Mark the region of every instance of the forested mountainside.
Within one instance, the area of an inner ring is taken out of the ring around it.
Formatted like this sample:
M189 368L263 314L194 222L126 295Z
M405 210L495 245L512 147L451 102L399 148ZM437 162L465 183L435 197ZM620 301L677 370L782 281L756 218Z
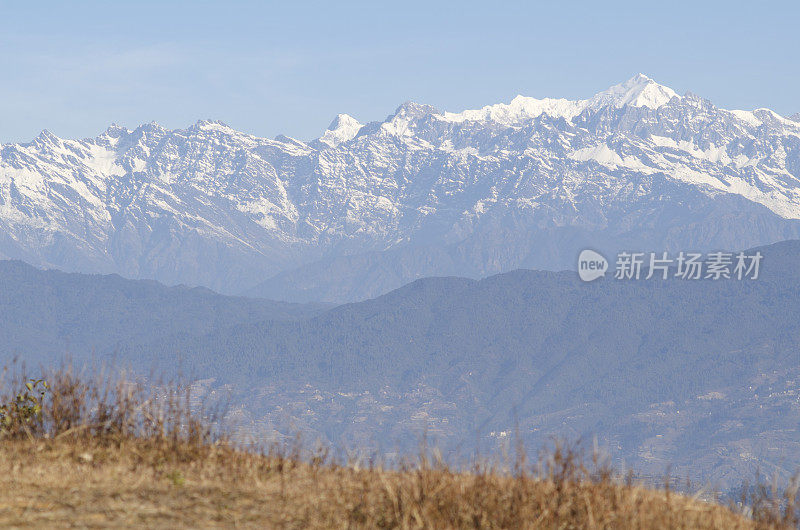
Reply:
M552 435L596 437L613 453L641 471L660 474L669 463L675 472L700 480L739 481L759 468L789 474L800 457L796 452L800 382L800 242L790 241L758 249L764 255L758 280L616 280L610 277L583 284L574 272L513 271L481 280L450 277L423 279L375 299L328 309L225 297L201 289L167 288L155 283L42 271L15 262L1 264L2 358L51 359L60 351L70 352L74 362L100 361L147 374L192 374L199 397L228 396L233 407L228 417L242 436L279 437L302 431L306 436L385 451L414 448L424 432L449 452L502 444L516 429L535 447Z
M122 345L127 347L144 342L158 342L168 336L198 336L245 323L302 318L319 314L326 306L316 304L304 305L222 296L204 288L166 287L154 281L142 280L127 280L115 275L90 275L38 269L19 261L0 261L0 360L8 362L15 357L30 364L48 363L69 357L80 363L94 356L109 358Z

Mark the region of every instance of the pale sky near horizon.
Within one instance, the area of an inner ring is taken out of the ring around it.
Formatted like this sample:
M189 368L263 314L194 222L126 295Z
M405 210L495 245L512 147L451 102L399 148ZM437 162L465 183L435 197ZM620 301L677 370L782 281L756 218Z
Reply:
M725 108L753 109L766 106L785 116L800 111L800 2L579 2L525 3L415 2L388 4L376 2L118 2L0 2L0 143L28 141L44 129L66 138L96 136L113 122L132 128L152 120L170 128L184 128L202 118L219 119L238 129L267 138L281 133L305 140L319 136L337 113L348 113L363 122L385 119L402 101L413 100L453 112L511 100L515 95L582 99L642 72L681 94L689 90Z

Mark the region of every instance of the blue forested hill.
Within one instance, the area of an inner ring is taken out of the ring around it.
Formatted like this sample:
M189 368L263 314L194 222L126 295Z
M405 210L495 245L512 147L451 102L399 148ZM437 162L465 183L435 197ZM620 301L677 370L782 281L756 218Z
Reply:
M0 360L8 361L13 357L34 363L56 359L68 354L77 362L95 355L107 355L117 350L120 345L128 346L144 342L158 342L167 336L198 336L246 323L307 317L320 313L324 306L315 304L305 305L221 296L205 288L167 287L153 281L124 279L116 275L85 275L38 269L19 261L0 261Z
M3 357L26 351L54 353L65 347L79 360L102 354L135 367L158 366L168 374L180 364L211 386L227 388L236 407L237 428L249 436L289 436L294 430L339 445L380 448L413 447L424 432L452 451L502 443L516 430L534 446L558 435L573 439L597 436L603 446L644 473L661 474L668 465L679 475L731 485L761 468L788 475L800 458L800 406L800 242L790 241L758 249L764 254L760 279L752 281L579 281L576 274L520 270L479 280L456 278L425 278L372 300L328 309L220 296L205 290L163 287L155 283L37 271L21 263L3 262L0 307Z
M597 437L610 452L641 471L657 476L669 467L681 476L731 487L761 468L789 477L800 460L800 427L800 243L792 241L758 249L764 254L760 279L745 281L621 281L606 279L585 284L570 272L515 271L481 280L434 278L422 279L374 300L337 307L307 320L245 324L169 345L174 351L191 352L201 373L242 390L237 398L247 403L247 428L302 429L333 443L412 448L423 431L451 450L464 451L477 443L500 444L516 431L534 447L557 435L572 439Z

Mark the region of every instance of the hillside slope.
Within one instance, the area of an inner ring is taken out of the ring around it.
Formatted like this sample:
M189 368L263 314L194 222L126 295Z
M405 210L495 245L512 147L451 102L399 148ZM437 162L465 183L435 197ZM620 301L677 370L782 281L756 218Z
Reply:
M586 285L570 272L516 271L484 279L428 278L369 301L328 309L280 305L110 278L75 277L26 269L34 275L28 282L12 281L0 296L1 332L0 357L7 361L16 353L29 360L70 350L74 363L100 359L143 374L194 375L199 396L231 405L226 420L240 439L281 440L297 432L336 445L357 446L383 454L414 449L425 432L450 456L504 446L517 428L528 445L537 447L554 435L591 439L643 473L659 477L670 465L675 475L728 488L759 471L787 477L796 472L800 386L800 242L790 241L765 247L761 278L753 281L599 280ZM71 280L45 289L39 275Z
M160 340L168 335L199 336L239 324L309 317L318 314L326 307L321 305L304 305L222 296L204 288L166 287L154 281L124 279L115 275L86 275L40 270L20 261L0 261L0 358L5 364L14 356L31 364L72 356L77 362L95 356L104 357L113 355L119 346Z
M800 243L793 241L764 248L763 276L756 281L600 280L585 285L572 273L516 271L478 281L460 278L423 279L374 300L339 307L308 320L241 325L199 338L129 352L146 359L150 350L167 359L171 350L191 353L200 373L227 387L247 406L236 415L243 432L271 436L298 428L324 440L385 451L414 447L423 432L453 452L502 446L516 430L534 447L554 436L597 438L600 443L642 472L658 476L670 465L675 474L728 487L758 471L789 477L797 470L800 385Z
M495 472L456 474L444 469L414 468L401 472L324 464L313 466L286 459L258 457L221 449L197 450L175 448L168 451L132 439L118 446L88 441L79 445L62 442L4 442L0 447L0 525L8 528L85 527L205 528L210 527L319 529L340 528L632 528L757 529L756 523L726 508L673 493L623 485L608 480L600 482L556 480L516 479Z
M774 495L748 495L741 508L731 509L674 493L669 489L648 489L620 476L601 459L588 463L578 447L557 445L530 463L519 449L512 463L508 456L476 459L466 470L448 467L432 452L421 448L418 457L396 458L393 465L349 454L346 459L321 446L309 454L299 443L239 447L231 444L226 432L215 429L206 411L194 407L191 391L179 384L153 386L115 375L79 374L70 369L49 369L35 374L45 379L29 380L26 375L0 374L0 524L4 527L92 527L203 528L216 526L258 528L532 528L573 527L616 528L768 528L787 527L799 520L792 492L785 507L773 504ZM742 516L749 509L752 519Z

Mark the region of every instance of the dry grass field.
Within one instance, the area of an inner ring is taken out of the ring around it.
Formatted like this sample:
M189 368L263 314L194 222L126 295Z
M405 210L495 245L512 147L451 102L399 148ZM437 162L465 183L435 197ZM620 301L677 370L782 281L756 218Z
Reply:
M328 457L301 458L286 451L239 451L216 437L193 415L178 391L154 396L133 385L88 383L66 371L50 375L48 388L32 381L5 393L0 410L0 527L76 528L125 527L172 528L242 527L247 528L588 528L789 528L797 526L795 505L766 498L753 500L751 518L731 509L664 490L647 489L617 480L611 471L588 472L576 453L557 448L534 467L519 460L509 473L490 468L477 468L469 472L456 472L422 457L412 465L389 469L337 463Z

